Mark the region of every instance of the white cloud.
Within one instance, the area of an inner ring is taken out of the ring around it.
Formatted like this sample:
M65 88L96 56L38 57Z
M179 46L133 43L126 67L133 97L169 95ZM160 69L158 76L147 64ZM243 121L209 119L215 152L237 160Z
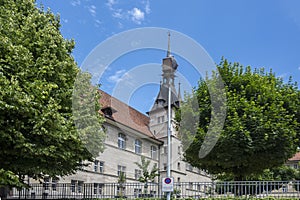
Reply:
M96 10L96 6L94 5L92 5L88 7L88 9L91 15L95 17L97 13Z
M114 10L113 7L117 2L114 0L108 0L106 4L110 10Z
M300 70L300 66L299 65L298 70Z
M124 14L122 13L122 9L115 9L113 12L112 16L115 18L123 19L124 18Z
M119 70L117 71L116 71L114 75L108 77L108 81L113 82L111 83L116 83L121 81L124 73L126 70Z
M150 8L150 4L149 0L147 0L145 4L145 10L146 14L150 14L151 10Z
M101 27L99 26L103 23L101 21L97 19L96 21L95 19L95 26L97 27Z
M72 6L79 6L81 3L81 1L79 0L73 0L71 3Z
M134 7L136 8L134 8L130 11L129 12L130 16L131 14L131 20L136 23L138 24L142 24L141 23L144 19L144 12L140 10L141 9Z
M128 73L127 72L125 73L126 70L122 69L124 70L120 70L116 71L114 75L108 77L108 81L112 83L118 84L122 85L118 87L120 87L124 86L131 87L134 85L134 81L132 76Z
M148 14L151 12L150 5L150 1L148 0L142 0L138 7L135 7L131 9L126 9L123 7L120 6L123 4L119 4L118 0L107 0L106 3L107 8L111 11L111 16L114 18L124 20L128 20L133 22L137 24L141 24L145 19L146 14ZM124 26L119 26L119 28L122 27Z

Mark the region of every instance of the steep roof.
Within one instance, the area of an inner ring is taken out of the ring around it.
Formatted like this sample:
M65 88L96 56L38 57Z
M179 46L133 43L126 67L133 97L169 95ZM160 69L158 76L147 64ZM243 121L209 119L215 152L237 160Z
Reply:
M167 108L168 104L168 100L169 90L165 85L161 85L160 88L160 90L154 103L150 111L151 112L156 110L160 108ZM171 87L171 94L172 92L171 99L171 105L177 107L179 107L179 102L178 95L174 87Z
M113 111L111 116L105 116L105 117L122 124L135 130L143 134L148 137L156 139L154 135L152 133L149 128L149 117L141 113L135 109L126 104L119 100L113 97L107 93L101 90L99 90L101 96L100 101L101 107L105 109L106 108L111 108Z
M300 161L300 152L299 152L297 153L296 153L293 157L288 160L290 161Z

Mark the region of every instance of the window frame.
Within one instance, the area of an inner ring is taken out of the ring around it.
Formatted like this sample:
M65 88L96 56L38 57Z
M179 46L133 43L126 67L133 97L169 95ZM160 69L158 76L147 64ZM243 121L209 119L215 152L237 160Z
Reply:
M135 153L137 154L141 154L142 152L142 141L139 139L135 139Z
M137 169L135 169L135 180L138 180L141 176L141 172L142 174L141 170Z
M104 173L104 161L99 161L99 173Z
M123 133L118 133L118 148L120 149L124 149L122 150L126 149L126 135Z
M157 147L153 145L152 144L150 148L151 150L150 149L151 154L151 158L157 160L158 157L157 152Z
M122 172L123 174L124 172L125 177L126 175L126 166L120 165L118 165L118 169L117 172L118 178Z
M98 172L99 162L99 160L94 160L94 172Z

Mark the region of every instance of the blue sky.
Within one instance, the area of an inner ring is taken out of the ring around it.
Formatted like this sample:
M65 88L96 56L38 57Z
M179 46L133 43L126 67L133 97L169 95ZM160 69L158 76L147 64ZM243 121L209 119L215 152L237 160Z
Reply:
M247 1L235 0L192 0L188 1L170 0L68 0L61 1L56 0L38 0L37 5L43 4L45 8L50 8L52 12L61 16L61 32L65 38L74 39L76 43L73 55L79 67L94 48L108 38L114 35L130 29L148 27L158 27L180 32L192 38L204 48L211 57L215 63L219 63L222 56L232 62L236 62L258 68L263 67L267 69L272 68L276 75L282 77L286 80L292 75L294 81L300 82L300 0L266 0L262 1L256 0ZM123 79L128 78L127 72L137 66L149 63L161 63L161 59L166 55L165 51L159 50L144 50L124 55L111 64L102 76L100 81L102 85L101 88L108 93L112 94L116 86ZM122 100L144 113L149 110L158 91L159 82L155 83L160 75L159 70L155 81L137 88L128 100ZM189 83L190 87L195 86L199 76L186 60L175 55L179 65L178 71ZM171 32L171 50L172 48L172 31ZM166 32L166 49L167 47L167 30Z

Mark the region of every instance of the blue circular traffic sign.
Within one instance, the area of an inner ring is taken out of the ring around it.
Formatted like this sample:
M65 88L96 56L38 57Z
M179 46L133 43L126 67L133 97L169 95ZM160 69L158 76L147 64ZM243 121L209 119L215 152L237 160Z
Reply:
M172 182L171 178L165 178L164 182L167 184L170 184Z

